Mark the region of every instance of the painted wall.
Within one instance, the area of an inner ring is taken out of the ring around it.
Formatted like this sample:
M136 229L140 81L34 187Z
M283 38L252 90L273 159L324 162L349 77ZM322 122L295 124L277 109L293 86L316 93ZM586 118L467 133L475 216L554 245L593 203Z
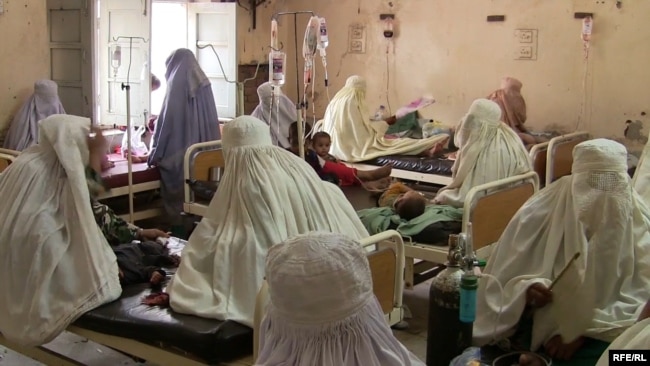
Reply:
M518 77L524 84L523 92L528 104L529 126L534 129L587 130L597 136L622 138L626 120L640 120L645 127L640 134L648 136L647 116L641 116L642 111L650 111L650 102L646 96L650 78L648 63L650 48L645 46L650 39L650 28L645 18L650 12L650 1L622 0L620 9L614 0L392 0L307 1L299 0L268 0L258 11L258 30L249 29L251 20L244 10L240 10L240 62L246 63L267 57L268 51L260 51L269 41L271 13L278 11L312 10L327 19L330 41L328 52L330 95L334 95L349 75L358 74L367 77L369 107L373 109L389 100L392 110L424 93L431 93L438 102L424 111L424 115L452 124L460 119L473 99L485 96L498 87L502 76ZM288 55L290 71L284 90L291 98L296 97L292 18L280 18L280 35ZM538 30L537 57L535 61L513 60L519 44L514 31L522 28ZM594 27L589 60L585 62L581 38L581 20L574 18L574 12L594 12ZM349 25L356 22L366 23L366 54L347 53ZM383 25L379 18L379 13L395 13L396 19L394 49L386 55L387 41L382 37ZM317 80L317 115L322 115L328 99L323 94L322 67L318 59ZM304 16L298 19L299 50L308 18ZM486 22L487 15L505 15L505 22Z
M7 127L17 110L32 92L34 83L37 79L49 78L49 54L47 34L46 5L44 0L4 0L4 6L5 10L4 14L0 14L0 34L2 38L0 50L0 132Z
M484 96L497 87L502 76L511 75L522 80L529 110L529 126L535 129L560 128L565 131L584 129L596 135L622 138L626 120L631 120L635 131L627 142L633 146L636 135L641 142L649 134L648 117L640 112L650 112L646 96L650 79L648 63L650 51L645 42L650 40L650 28L644 21L644 14L650 14L650 1L622 0L620 10L614 0L493 0L489 1L467 0L359 0L341 1L267 0L257 10L257 29L253 30L249 13L240 6L238 14L238 47L240 64L267 60L271 14L280 11L312 10L327 18L330 37L328 56L331 97L342 86L349 75L360 74L368 78L368 101L371 108L386 103L387 96L393 109L424 93L433 94L439 102L424 111L425 115L453 124L461 117L473 99ZM34 81L49 76L46 12L43 0L5 0L5 13L0 16L0 34L5 34L0 51L0 129L4 129L26 97L30 94ZM284 90L294 99L296 94L294 66L293 21L292 17L281 17L279 35L288 54L289 70ZM516 61L513 56L518 45L514 34L517 28L538 29L537 61ZM594 31L589 61L585 63L580 36L581 22L573 18L573 12L594 12ZM366 24L366 54L347 53L349 26L357 22ZM387 56L379 13L396 13L396 36L393 41L394 51ZM316 99L317 115L322 116L327 103L322 80L322 67L317 59ZM308 16L300 16L298 29L299 51ZM487 23L486 15L506 15L506 22Z

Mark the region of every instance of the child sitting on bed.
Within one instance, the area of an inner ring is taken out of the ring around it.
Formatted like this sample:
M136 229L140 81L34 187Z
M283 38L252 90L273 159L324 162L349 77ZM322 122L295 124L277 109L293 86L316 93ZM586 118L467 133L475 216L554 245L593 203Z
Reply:
M166 272L161 267L177 267L180 263L180 257L174 255L170 255L168 248L158 242L148 241L145 242L121 244L112 248L117 258L120 282L122 286L147 282L155 286L161 284L166 276Z
M318 157L319 163L323 174L332 174L338 177L341 186L348 186L355 185L366 182L376 181L390 176L393 166L389 164L373 170L358 170L347 166L333 156L329 154L331 143L331 139L330 135L324 132L316 132L312 138L312 149Z
M412 189L400 182L396 182L391 184L387 190L381 195L378 202L380 207L390 207L403 219L409 221L423 214L428 201L422 194Z
M340 185L340 181L336 175L330 174L326 174L322 171L322 167L316 154L313 150L309 150L308 148L310 141L308 137L311 131L310 127L307 123L303 138L305 145L305 160L317 173L322 180L338 185ZM300 138L298 138L298 126L297 122L293 122L289 128L288 139L291 146L287 150L299 157L299 148Z

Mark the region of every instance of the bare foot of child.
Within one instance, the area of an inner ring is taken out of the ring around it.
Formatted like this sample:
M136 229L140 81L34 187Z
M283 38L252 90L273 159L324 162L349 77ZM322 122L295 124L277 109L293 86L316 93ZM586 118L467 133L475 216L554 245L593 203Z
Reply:
M424 153L423 155L430 158L434 157L440 154L444 149L449 139L448 136L446 139L438 143L433 147Z
M372 181L364 182L363 186L367 190L373 192L382 192L386 190L390 186L391 182L391 178L390 177L386 177L381 179Z
M388 164L374 170L357 170L357 176L360 180L365 181L373 181L381 179L390 176L393 166L392 164Z
M164 279L164 277L160 272L156 271L154 271L150 279L150 284L155 285L157 285L161 283Z

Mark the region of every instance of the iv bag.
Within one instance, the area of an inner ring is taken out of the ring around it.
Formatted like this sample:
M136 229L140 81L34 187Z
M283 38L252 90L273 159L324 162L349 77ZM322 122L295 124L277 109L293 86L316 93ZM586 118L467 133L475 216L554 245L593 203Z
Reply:
M319 20L320 20L320 31L318 47L319 50L323 50L327 48L329 43L328 40L328 36L325 17L324 19L322 16Z
M307 58L313 56L317 49L319 41L319 37L318 35L320 26L320 22L318 17L314 16L309 20L305 34L303 46L303 57Z
M272 50L269 55L269 63L271 70L269 74L269 81L273 87L280 87L285 84L285 76L286 56L285 52Z
M113 69L114 77L118 76L117 75L118 70L121 65L121 46L117 45L114 50L112 56L111 62L111 66Z

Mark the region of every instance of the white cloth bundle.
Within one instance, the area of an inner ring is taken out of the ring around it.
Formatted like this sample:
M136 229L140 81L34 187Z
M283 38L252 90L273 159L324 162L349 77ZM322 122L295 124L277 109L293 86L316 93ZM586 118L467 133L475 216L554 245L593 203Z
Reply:
M558 285L553 291L555 301L535 312L532 339L532 350L536 349L557 333L568 343L577 334L605 341L611 341L634 323L650 295L650 212L631 186L627 171L625 146L610 140L597 139L581 143L574 148L572 175L561 178L532 197L518 212L505 230L488 262L485 272L496 276L504 287L503 310L494 335L499 339L509 336L524 310L526 289L537 282L548 287L577 252L581 254L564 276L565 285ZM500 305L499 286L490 278L480 282L477 297L477 317L474 327L475 342L482 345L492 340ZM576 283L580 284L580 293L575 292Z
M321 180L311 166L297 156L272 144L268 126L254 117L241 116L224 126L223 149L225 160L225 173L205 215L190 238L177 273L168 287L171 307L178 312L223 320L233 320L252 327L256 296L264 277L265 258L269 248L291 236L315 230L323 230L342 233L357 239L369 236L353 208L338 187Z
M91 122L88 118L64 115L53 115L39 122L39 143L23 151L0 177L0 196L7 198L0 208L0 320L0 332L10 340L28 346L36 346L49 342L83 313L119 297L121 292L116 257L95 221L91 206L85 171L89 156L87 138Z
M361 76L352 76L347 79L345 86L332 99L327 108L322 123L322 129L332 137L332 141L330 153L343 161L356 162L368 160L383 156L399 154L408 155L417 155L445 140L448 135L437 135L424 139L401 138L395 139L388 139L383 136L389 125L383 122L371 122L369 118L369 112L365 102L366 82Z
M521 140L514 131L501 121L501 109L497 104L486 99L477 99L472 104L468 112L457 127L454 142L459 148L452 170L453 174L451 183L439 191L436 198L441 204L462 207L469 190L476 186L517 175L526 173L532 170L532 164L525 148Z
M424 364L408 351L393 335L373 291L372 275L366 254L359 242L343 235L323 232L313 232L294 237L272 247L268 253L266 271L270 301L260 329L260 353L256 364L262 366L279 366L283 365L304 366L419 366Z

